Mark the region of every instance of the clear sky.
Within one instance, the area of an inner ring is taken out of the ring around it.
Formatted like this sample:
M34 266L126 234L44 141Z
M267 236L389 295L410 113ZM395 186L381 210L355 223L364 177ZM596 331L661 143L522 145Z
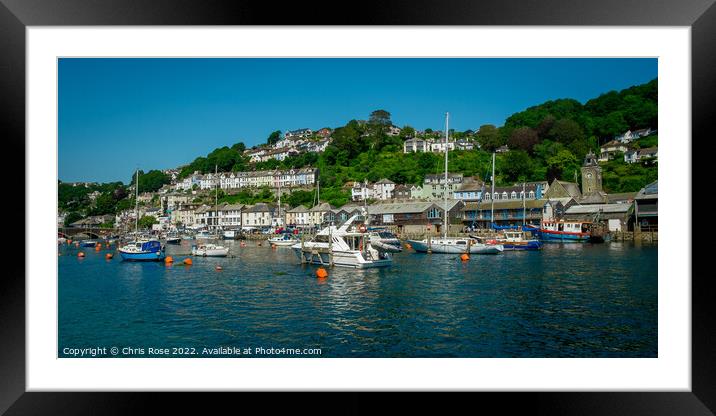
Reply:
M59 179L66 181L129 181L134 169L165 169L188 163L218 147L242 141L249 147L264 142L272 131L342 126L351 119L367 119L372 110L385 109L391 113L393 123L399 126L410 125L418 129L444 129L444 112L450 112L450 127L460 131L477 128L483 124L502 125L510 114L551 99L574 98L582 102L606 92L646 82L657 77L657 59L501 59L497 58L335 59L208 59L200 58L166 59L63 58L59 62Z

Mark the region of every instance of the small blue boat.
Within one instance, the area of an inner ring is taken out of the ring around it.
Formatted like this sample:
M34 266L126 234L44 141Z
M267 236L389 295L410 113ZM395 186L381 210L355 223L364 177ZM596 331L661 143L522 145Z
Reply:
M165 259L165 253L159 240L140 240L138 241L132 241L121 247L118 250L123 260L128 261L160 261Z
M80 246L83 247L94 247L100 242L96 240L84 240L80 242Z

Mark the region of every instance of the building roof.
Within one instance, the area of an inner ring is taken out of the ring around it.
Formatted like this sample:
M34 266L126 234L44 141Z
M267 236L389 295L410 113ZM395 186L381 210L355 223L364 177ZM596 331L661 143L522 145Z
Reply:
M313 207L308 211L311 212L326 212L334 208L330 204L326 203L322 203Z
M273 207L266 203L258 203L254 205L246 207L243 212L271 212L273 211Z
M286 212L291 213L304 213L309 212L308 208L303 205L300 205Z
M635 192L626 192L624 193L619 193L607 194L607 197L608 203L615 203L619 201L628 201L633 200L637 193Z
M604 204L582 205L574 205L568 208L565 212L565 214L586 214L607 213L627 213L632 208L632 204L621 204L615 203L613 204Z
M643 188L639 191L635 197L636 200L654 199L658 199L658 181L654 181Z
M378 184L395 184L394 182L389 180L390 179L385 178L375 183Z
M400 203L378 204L367 206L368 213L372 215L389 214L418 213L420 213L434 207L440 208L437 203L429 202L416 202L412 203Z

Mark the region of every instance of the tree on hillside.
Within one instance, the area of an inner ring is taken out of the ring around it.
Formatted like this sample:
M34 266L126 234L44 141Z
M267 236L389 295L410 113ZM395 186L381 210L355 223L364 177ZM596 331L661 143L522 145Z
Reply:
M400 138L404 140L415 137L416 132L414 128L408 125L405 125L401 130L400 134Z
M556 155L550 157L546 160L547 166L547 179L550 183L553 179L568 180L572 181L575 179L569 176L576 170L579 169L579 161L568 149L563 149L558 151Z
M548 134L549 137L556 141L564 144L568 144L576 140L583 140L585 136L583 130L578 123L573 120L564 118L556 121L550 130Z
M139 193L150 192L155 192L161 188L164 184L169 184L171 180L169 176L158 170L151 170L145 174L141 169L139 172L139 182L138 191ZM134 184L136 180L136 172L131 179L130 184Z
M507 144L510 149L517 149L532 153L534 145L538 144L538 135L536 131L531 128L527 127L522 127L514 130L513 131L508 140Z
M369 119L369 123L373 125L389 126L392 125L391 119L391 115L388 111L380 109L381 110L376 110L371 113Z
M493 151L504 144L505 144L500 136L498 128L493 125L481 125L476 135L478 143L480 144L481 148L489 152Z
M281 139L281 132L282 131L278 130L273 132L269 135L267 139L267 145L272 146Z
M511 150L503 155L500 172L505 179L510 182L521 181L526 181L531 175L533 168L531 159L527 152L523 150Z
M236 151L240 153L242 153L244 152L246 148L245 144L241 141L240 141L231 146L231 149Z

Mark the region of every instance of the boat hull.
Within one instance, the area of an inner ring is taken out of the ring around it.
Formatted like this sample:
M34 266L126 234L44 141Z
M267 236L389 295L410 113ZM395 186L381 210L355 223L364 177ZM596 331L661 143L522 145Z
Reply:
M119 250L120 255L124 261L160 261L164 260L164 255L162 251L154 252L130 253Z
M298 243L298 241L296 240L268 240L270 244L278 246L292 246Z
M541 229L540 232L541 239L544 241L572 242L585 242L589 241L590 237L589 233L573 233L556 231Z
M501 245L488 245L479 243L475 243L468 245L449 244L434 241L430 244L426 241L409 240L407 241L416 252L426 253L430 252L436 254L500 254L505 248Z
M384 259L367 261L363 260L359 252L337 252L333 252L333 265L335 266L362 269L386 267L392 265L392 259L388 258ZM311 251L309 247L303 250L299 247L294 246L292 247L299 260L304 263L319 265L329 265L330 261L329 254L325 252L319 252Z
M542 249L542 243L536 240L533 240L522 243L508 242L502 242L505 251L534 251Z
M224 257L228 256L229 248L224 249L194 250L192 251L192 255L202 257Z

